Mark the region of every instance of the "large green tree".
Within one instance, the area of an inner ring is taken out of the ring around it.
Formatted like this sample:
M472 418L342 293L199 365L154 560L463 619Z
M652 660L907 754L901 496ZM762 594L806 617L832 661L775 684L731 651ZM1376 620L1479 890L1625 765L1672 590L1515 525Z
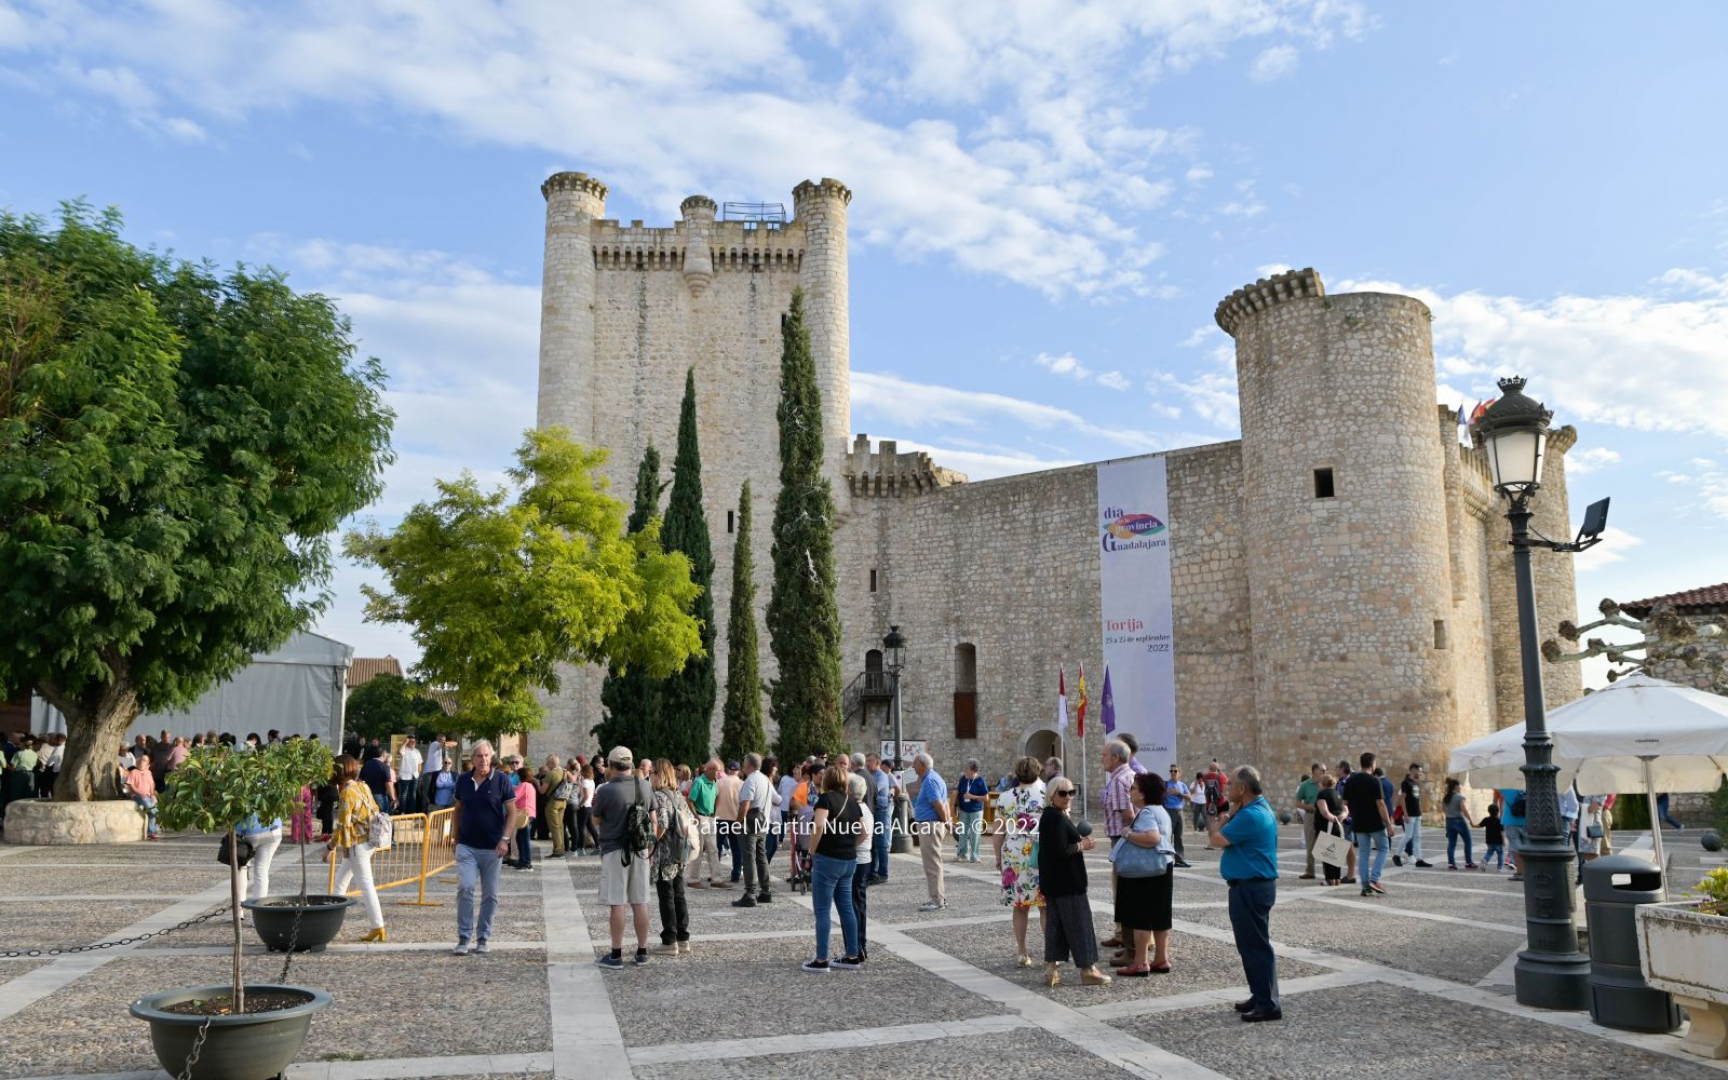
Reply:
M371 678L350 693L344 709L344 727L347 735L363 740L377 738L387 744L391 735L410 735L426 740L446 729L454 730L458 725L449 722L441 705L416 684L397 675L385 673Z
M648 746L659 746L661 725L661 681L647 674L639 664L625 668L611 666L602 684L601 696L604 718L591 731L604 748L627 745L646 755ZM626 532L634 537L659 519L659 501L663 485L660 479L661 459L658 451L650 440L639 463L632 511L626 525Z
M766 619L779 674L770 691L772 715L778 727L777 752L783 761L797 761L808 755L841 749L841 645L833 546L835 507L828 480L822 473L824 432L819 391L808 331L803 322L803 291L794 290L789 311L782 319L781 389L777 412L781 469L773 526L773 579Z
M123 240L121 217L67 204L54 228L39 218L0 214L0 697L31 688L66 716L68 744L54 797L74 801L112 795L113 751L139 712L190 705L212 685L306 626L328 601L332 530L380 494L393 416L382 402L383 371L376 360L357 361L348 322L326 297L294 293L277 272L239 267L229 272L140 250Z
M715 636L712 585L714 562L704 509L694 373L688 370L681 410L673 478L662 539L667 550L683 553L691 563L691 580L702 589L692 611L701 626L702 651L664 682L661 702L662 738L658 756L693 765L707 758L710 747L710 728L717 692L713 651Z
M598 473L606 451L579 446L562 428L527 431L507 486L484 491L471 474L439 483L435 502L416 505L389 534L373 528L348 534L347 554L383 570L388 588L365 587L368 620L407 623L423 653L415 673L429 684L454 687L461 725L473 734L491 736L537 729L544 713L535 693L559 690L558 666L584 663L634 667L660 679L678 670L702 648L699 626L689 612L699 593L684 555L661 550L657 521L626 536L624 504L609 495Z
M719 754L726 760L740 760L745 753L766 751L766 741L761 704L758 633L755 615L755 593L751 544L751 486L746 479L740 494L728 624L727 679Z

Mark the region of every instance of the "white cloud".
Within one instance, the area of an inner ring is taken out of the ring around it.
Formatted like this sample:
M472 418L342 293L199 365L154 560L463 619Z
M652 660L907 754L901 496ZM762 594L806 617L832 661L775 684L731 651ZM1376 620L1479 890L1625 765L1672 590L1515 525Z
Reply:
M1103 440L1126 449L1142 452L1171 448L1171 441L1148 433L1131 430L1102 427L1070 410L987 391L977 391L910 381L896 375L852 371L850 386L855 429L878 420L907 428L981 429L988 423L1008 422L1038 431L1061 430Z
M1604 466L1617 463L1621 460L1621 455L1616 451L1603 447L1590 447L1583 450L1568 454L1566 458L1566 466L1568 474L1581 475L1591 473Z
M1053 374L1068 376L1083 380L1091 377L1093 372L1070 353L1065 353L1059 356L1041 352L1033 361Z
M1045 457L1004 448L977 449L954 445L939 445L904 439L897 439L898 449L902 452L927 452L937 464L963 473L972 481L1043 471L1080 464L1078 460L1059 457Z
M529 2L342 5L315 3L238 6L210 0L109 7L64 0L20 13L8 6L0 33L14 47L7 66L21 77L107 101L178 139L241 125L254 113L332 106L438 126L454 137L540 153L595 173L642 202L673 203L693 190L781 192L804 177L838 176L870 195L852 207L854 236L913 258L940 256L976 274L1001 276L1054 296L1159 292L1144 270L1162 249L1145 231L1197 149L1199 132L1159 120L1145 86L1223 57L1240 42L1284 58L1362 34L1369 23L1358 4L1336 0L1221 0L1203 5L1026 2L1007 5L799 5L786 0L662 0L602 8ZM1253 217L1265 207L1239 199L1234 212Z
M1112 370L1101 374L1097 376L1097 382L1109 389L1117 391L1127 390L1131 385L1131 381L1119 371Z
M1610 525L1602 535L1602 542L1575 556L1575 569L1580 575L1598 572L1606 567L1625 560L1629 551L1643 544L1642 538Z
M208 139L208 133L198 123L183 117L164 118L160 123L161 130L171 137L179 141L192 143L203 142Z
M1256 82L1272 82L1286 77L1294 73L1299 65L1300 54L1294 46L1282 44L1266 48L1257 57L1249 71L1249 77Z
M1190 167L1185 174L1185 179L1191 184L1197 185L1211 179L1214 175L1213 169L1206 165L1202 164Z

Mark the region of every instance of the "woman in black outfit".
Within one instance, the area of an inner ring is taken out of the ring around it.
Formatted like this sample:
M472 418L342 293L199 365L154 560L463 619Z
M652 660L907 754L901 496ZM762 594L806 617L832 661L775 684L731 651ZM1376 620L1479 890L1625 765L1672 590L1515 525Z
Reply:
M1315 837L1325 832L1343 837L1344 803L1331 774L1323 772L1320 782L1320 790L1316 798ZM1340 884L1343 868L1321 860L1324 886L1336 886Z
M1098 969L1098 946L1087 892L1088 880L1083 853L1096 847L1091 836L1083 837L1068 816L1075 789L1072 781L1059 775L1050 784L1048 802L1040 818L1038 841L1039 884L1045 907L1042 922L1045 938L1045 985L1060 986L1059 963L1069 957L1082 972L1082 984L1090 986L1108 985L1112 980Z
M1137 977L1170 972L1169 943L1173 920L1173 889L1174 855L1170 840L1171 826L1163 804L1166 785L1161 775L1149 772L1135 775L1129 795L1137 817L1122 838L1124 843L1164 851L1171 857L1164 874L1145 878L1118 877L1115 915L1117 924L1133 932L1133 948L1115 962L1121 976Z

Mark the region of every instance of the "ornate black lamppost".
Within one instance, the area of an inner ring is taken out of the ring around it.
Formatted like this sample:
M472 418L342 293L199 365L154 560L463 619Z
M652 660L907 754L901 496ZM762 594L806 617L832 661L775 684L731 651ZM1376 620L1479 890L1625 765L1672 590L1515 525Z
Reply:
M898 787L898 781L904 767L901 755L903 734L902 729L900 679L904 664L905 638L897 625L892 625L882 641L891 681L891 696L893 744L892 764L897 783L893 809L893 832L891 838L891 853L909 853L911 849L907 819L908 810L906 797Z
M1515 965L1516 998L1521 1004L1540 1008L1581 1010L1589 1007L1589 957L1579 951L1573 916L1573 850L1563 837L1551 736L1547 731L1531 559L1532 548L1576 553L1596 542L1605 523L1606 503L1593 507L1583 536L1571 543L1532 536L1530 500L1540 488L1551 411L1522 393L1526 380L1515 377L1499 381L1502 394L1479 421L1496 491L1508 497L1515 571L1526 729L1524 774L1527 811L1524 884L1528 946Z

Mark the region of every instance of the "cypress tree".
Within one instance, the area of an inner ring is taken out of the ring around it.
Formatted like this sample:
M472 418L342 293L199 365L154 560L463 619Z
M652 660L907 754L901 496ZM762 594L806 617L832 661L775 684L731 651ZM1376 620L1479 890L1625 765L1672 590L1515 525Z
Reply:
M799 761L809 754L841 749L841 644L833 545L834 501L827 479L822 475L824 432L819 391L808 333L803 321L803 291L794 290L789 311L782 319L781 393L777 413L780 441L781 481L773 523L773 581L766 619L779 674L770 691L771 711L779 730L777 752L783 761Z
M761 705L757 628L754 613L753 559L751 548L751 484L745 480L739 498L737 539L734 553L728 629L728 677L719 753L724 760L741 760L745 753L765 751L766 741Z
M704 509L693 368L688 372L681 410L674 473L662 537L665 550L685 553L691 564L691 581L702 588L691 612L701 625L702 652L662 684L661 714L665 737L657 755L670 757L673 761L695 765L709 756L711 721L717 694L714 657L715 634L712 589L714 562Z
M602 686L601 696L604 713L603 720L590 731L606 750L619 745L631 747L639 757L659 753L663 738L661 731L662 684L640 671L609 669ZM633 535L643 530L659 513L661 458L650 440L639 464L632 511L626 523L627 533Z

